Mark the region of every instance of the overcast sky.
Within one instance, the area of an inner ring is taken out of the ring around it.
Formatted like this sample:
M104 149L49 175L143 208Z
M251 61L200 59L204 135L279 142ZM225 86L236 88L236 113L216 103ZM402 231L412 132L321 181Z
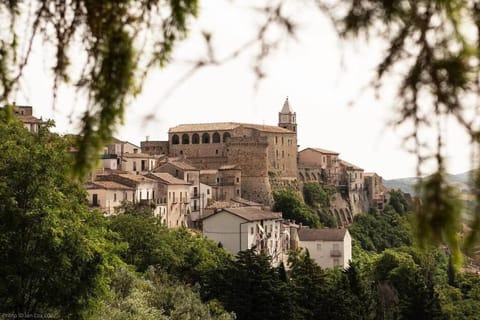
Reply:
M337 37L329 22L323 15L301 1L291 6L292 17L299 25L297 40L286 40L276 53L268 59L266 67L267 76L255 90L255 76L252 70L252 52L221 66L204 68L176 87L176 82L190 67L183 62L195 58L202 53L203 47L198 30L202 29L213 32L213 43L220 57L230 52L253 37L260 18L241 0L238 5L229 1L209 0L201 2L200 19L194 23L190 38L179 46L174 54L178 61L160 71L153 72L147 79L142 94L132 101L125 116L125 124L118 129L116 137L138 144L148 136L150 140L166 140L169 127L184 123L225 122L229 121L277 125L278 113L288 95L291 107L297 114L299 150L309 147L318 147L338 151L341 158L357 165L369 172L376 172L388 179L415 175L415 158L402 149L402 133L387 124L393 117L393 88L388 85L382 93L383 99L376 100L370 90L365 89L373 74L373 69L380 56L381 45L379 41L342 43ZM81 112L82 100L74 102L72 90L61 90L57 108L53 111L51 101L51 81L49 77L48 58L41 46L36 45L17 99L17 104L33 104L35 115L55 119L57 126L56 130L61 133L76 132L79 121L70 122L68 116L73 109L77 115ZM451 126L448 133L449 172L460 173L469 169L468 145L462 130ZM156 116L154 120L145 121L145 116L152 113ZM175 86L169 97L164 96Z

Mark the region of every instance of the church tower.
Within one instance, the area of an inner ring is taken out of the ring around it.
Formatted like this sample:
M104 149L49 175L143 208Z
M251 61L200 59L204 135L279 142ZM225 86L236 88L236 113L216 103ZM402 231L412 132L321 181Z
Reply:
M297 132L296 116L296 113L292 111L289 104L288 97L287 97L285 101L282 109L279 113L279 121L278 126L289 130L295 132Z

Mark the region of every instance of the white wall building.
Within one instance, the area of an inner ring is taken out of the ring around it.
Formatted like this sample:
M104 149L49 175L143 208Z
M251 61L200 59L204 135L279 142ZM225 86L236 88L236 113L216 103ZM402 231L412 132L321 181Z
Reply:
M233 208L228 208L216 209L212 212L203 218L203 234L208 238L222 244L224 248L234 254L247 249L253 249L271 256L273 265L276 265L283 259L287 249L282 244L286 243L290 237L286 232L282 232L282 217L281 213L263 209L259 207L237 207Z
M298 231L298 235L300 242L300 247L309 251L310 256L321 268L329 268L338 267L347 268L352 257L352 253L351 236L347 229L316 229L302 228Z

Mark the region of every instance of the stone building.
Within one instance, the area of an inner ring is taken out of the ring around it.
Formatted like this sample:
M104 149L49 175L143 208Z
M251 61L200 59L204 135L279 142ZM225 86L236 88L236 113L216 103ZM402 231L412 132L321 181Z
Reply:
M169 146L169 142L167 141L154 141L144 140L146 141L141 141L141 152L144 153L151 155L168 155Z
M287 98L279 115L278 126L237 123L229 122L223 123L183 124L169 129L169 156L174 157L185 157L196 167L200 169L217 169L227 165L236 165L241 171L241 197L251 200L267 204L271 203L271 186L270 179L287 183L297 180L297 134L296 115L291 109Z
M33 115L33 110L32 106L18 106L14 105L13 111L16 118L20 120L23 124L25 128L31 132L37 133L38 132L40 127L46 123L46 122L41 119L37 118Z
M372 205L380 210L383 210L385 202L385 197L386 189L383 185L382 181L382 177L375 173L365 173L364 176L366 193L369 200Z
M340 176L339 153L337 152L319 148L306 148L298 153L298 163L299 173L298 173L300 181L315 181L317 180L322 181L328 184L337 186L339 184Z

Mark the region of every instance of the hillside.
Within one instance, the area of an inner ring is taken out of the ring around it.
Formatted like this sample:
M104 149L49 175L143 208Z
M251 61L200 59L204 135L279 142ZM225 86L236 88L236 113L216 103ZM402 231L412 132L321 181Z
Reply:
M404 178L388 180L384 180L383 182L386 187L392 189L399 189L406 193L415 194L415 190L414 189L415 185L418 181L418 177L407 177L409 178ZM469 178L473 171L468 171L463 173L457 174L448 174L447 178L449 182L456 185L462 193L468 193L469 185Z

